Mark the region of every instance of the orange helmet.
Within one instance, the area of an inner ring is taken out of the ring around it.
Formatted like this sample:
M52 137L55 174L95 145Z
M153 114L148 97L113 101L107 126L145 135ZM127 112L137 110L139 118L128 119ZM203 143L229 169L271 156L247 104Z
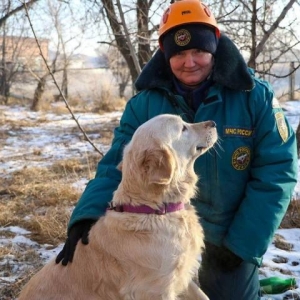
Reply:
M220 32L215 19L213 15L210 11L208 7L199 0L177 0L170 5L165 11L162 17L159 28L159 44L161 49L163 49L162 42L162 36L171 29L177 26L185 24L194 23L198 23L212 27L215 29L216 36L219 38L220 36Z

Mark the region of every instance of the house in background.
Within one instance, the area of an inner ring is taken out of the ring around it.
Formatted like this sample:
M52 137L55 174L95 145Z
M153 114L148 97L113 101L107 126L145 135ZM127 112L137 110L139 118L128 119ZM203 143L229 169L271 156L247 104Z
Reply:
M7 36L2 36L0 39L0 59L2 62L2 66L5 62L5 64L12 67L16 70L23 70L29 68L34 71L42 71L46 68L42 58L40 54L40 50L34 38L27 37ZM49 39L40 39L39 42L42 52L45 58L48 59L48 53Z

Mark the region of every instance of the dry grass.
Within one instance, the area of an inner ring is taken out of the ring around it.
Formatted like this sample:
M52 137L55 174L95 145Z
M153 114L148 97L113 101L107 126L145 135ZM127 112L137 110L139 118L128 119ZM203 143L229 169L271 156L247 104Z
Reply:
M40 245L47 245L50 249L65 241L67 225L69 220L70 214L82 191L73 186L81 178L85 178L89 179L94 176L93 171L98 160L93 155L87 159L58 161L48 168L26 168L20 171L13 173L11 177L5 179L0 177L0 226L4 230L0 232L2 238L10 239L14 238L15 233L4 229L9 226L18 226L29 231L25 236ZM0 280L0 290L1 300L15 299L20 289L39 268L44 264L44 260L40 256L37 248L20 243L16 244L8 243L0 247L0 264L1 266L0 277L4 278L8 278L13 275L18 275L15 281L10 281Z
M1 242L0 249L0 300L11 300L16 299L20 289L35 272L45 264L45 258L41 257L41 248L53 249L65 241L67 226L72 209L82 193L84 187L78 188L75 183L84 178L88 180L94 177L97 164L100 158L97 152L87 153L80 158L55 161L47 167L26 167L5 177L0 176L0 238L8 242ZM47 121L42 112L36 120L26 119L15 121L6 118L5 111L0 110L0 126L9 126L9 130L16 132L21 131L23 126L34 126L34 122L43 123ZM102 128L86 127L85 130L88 135L94 133L101 134L100 143L110 144L113 130L119 120L113 120L111 124L107 124ZM58 105L51 106L55 113L62 114L67 112L62 102ZM24 234L16 234L10 230L9 226L17 226L29 232ZM33 153L28 153L28 162L31 154L36 159L43 154L43 149L33 149ZM15 238L30 239L34 244L11 242ZM10 135L6 129L0 132L0 142ZM10 99L14 104L18 104L19 99ZM20 159L12 157L9 159ZM74 110L79 111L80 107ZM74 99L74 103L79 102Z
M125 99L121 98L117 98L112 94L111 89L107 88L103 88L100 94L99 101L97 101L92 109L93 112L101 113L104 112L110 112L122 109L124 108L126 103Z
M281 228L300 228L300 199L293 199L290 204L288 208L288 210L281 224Z
M290 243L286 241L284 237L278 234L275 234L274 239L274 244L276 248L286 251L292 251L293 249L293 244Z
M78 92L76 93L71 93L68 97L67 101L73 112L100 112L98 113L109 112L119 110L123 110L126 104L126 99L118 97L116 94L116 87L102 81L100 88L98 81L94 83L95 87L94 89L89 89L91 95L87 96ZM43 94L38 106L38 110L42 112L52 112L59 115L64 114L70 114L63 100L59 97L57 89L50 89L48 88ZM16 97L10 96L8 100L7 105L18 105L22 106L26 105L30 107L32 104L32 99L20 96ZM2 117L0 114L0 122ZM1 96L0 98L0 105L1 103Z
M70 209L78 199L80 192L70 184L77 180L80 176L73 171L70 171L64 167L65 163L61 166L61 172L58 173L59 165L58 163L52 168L26 168L20 171L14 173L12 177L8 179L0 179L0 186L4 187L0 192L2 196L0 203L0 226L19 226L32 231L34 236L38 237L39 242L50 242L55 245L65 237L65 231ZM78 168L79 172L83 171L80 163L78 161ZM73 166L75 161L72 161ZM49 237L56 237L52 239Z

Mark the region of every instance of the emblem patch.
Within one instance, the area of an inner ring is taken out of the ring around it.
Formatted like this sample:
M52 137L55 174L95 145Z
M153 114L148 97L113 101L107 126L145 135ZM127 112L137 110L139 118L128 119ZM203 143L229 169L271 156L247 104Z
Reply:
M232 156L232 165L235 169L239 171L244 170L247 168L250 162L251 154L250 148L248 147L238 147L234 152Z
M246 138L250 138L255 136L255 130L251 128L238 127L224 126L224 128L223 132L224 136L239 137Z
M276 123L279 133L283 141L286 142L288 138L288 128L285 119L284 114L281 112L277 112L275 115Z
M175 43L179 46L185 46L190 42L191 38L191 34L185 29L181 29L176 32L174 37Z

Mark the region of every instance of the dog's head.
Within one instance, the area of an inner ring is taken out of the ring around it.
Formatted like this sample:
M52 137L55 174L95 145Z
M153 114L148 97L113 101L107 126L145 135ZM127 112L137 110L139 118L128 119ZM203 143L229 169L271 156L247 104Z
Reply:
M158 191L161 193L162 189L166 189L172 186L180 190L180 185L185 182L186 184L195 185L197 179L193 169L194 160L212 147L217 140L216 124L212 121L190 124L186 123L178 116L174 115L164 114L151 119L139 127L134 134L130 143L125 147L124 152L123 160L120 166L123 174L123 178L134 190L134 186L138 186L146 193L153 191Z

